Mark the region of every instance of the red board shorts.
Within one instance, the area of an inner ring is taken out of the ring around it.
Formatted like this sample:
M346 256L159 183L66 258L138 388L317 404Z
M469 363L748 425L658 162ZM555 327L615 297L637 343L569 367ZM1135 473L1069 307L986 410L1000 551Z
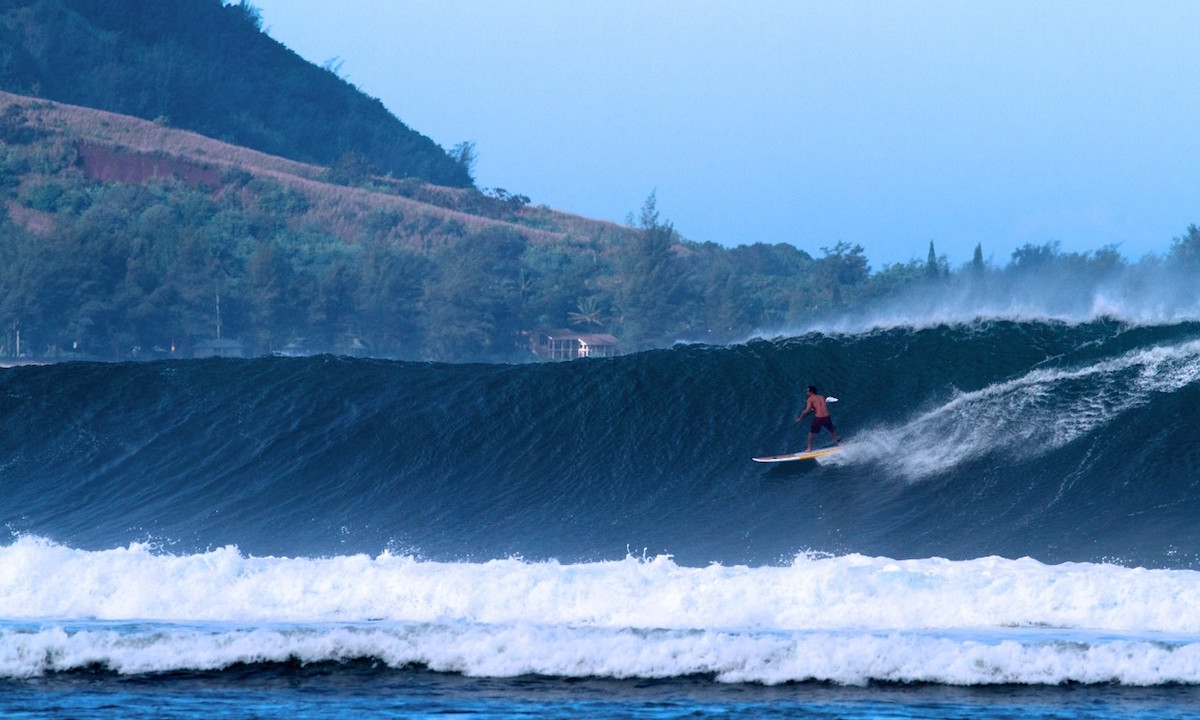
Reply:
M814 417L810 430L811 433L818 433L822 427L826 428L833 433L835 429L830 416L818 417Z

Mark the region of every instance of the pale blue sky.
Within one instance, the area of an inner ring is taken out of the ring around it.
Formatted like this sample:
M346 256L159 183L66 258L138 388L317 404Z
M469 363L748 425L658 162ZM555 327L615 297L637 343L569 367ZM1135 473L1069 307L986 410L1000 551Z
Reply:
M1088 251L1114 244L1129 259L1168 252L1172 240L1200 218L1200 2L1054 2L1007 0L968 2L808 2L777 0L253 0L270 35L318 66L336 57L342 75L413 128L446 148L472 140L479 156L474 175L480 188L502 188L563 211L622 223L656 189L659 214L688 239L726 244L789 242L815 255L840 241L862 244L873 268L926 256L930 239L955 267L968 262L977 242L992 261L1004 266L1017 246L1058 241L1064 251Z

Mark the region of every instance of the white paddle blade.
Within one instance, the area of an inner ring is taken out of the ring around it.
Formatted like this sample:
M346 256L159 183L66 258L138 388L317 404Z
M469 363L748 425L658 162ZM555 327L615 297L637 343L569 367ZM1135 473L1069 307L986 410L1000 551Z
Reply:
M827 402L838 402L838 398L830 396L829 396L825 398Z

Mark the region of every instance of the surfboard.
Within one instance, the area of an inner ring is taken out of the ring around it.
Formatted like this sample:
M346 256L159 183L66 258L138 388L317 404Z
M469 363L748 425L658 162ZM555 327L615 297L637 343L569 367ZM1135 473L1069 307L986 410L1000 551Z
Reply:
M813 459L828 455L838 451L837 447L823 449L806 452L800 452L773 456L757 457L752 458L754 462L765 463L774 463Z

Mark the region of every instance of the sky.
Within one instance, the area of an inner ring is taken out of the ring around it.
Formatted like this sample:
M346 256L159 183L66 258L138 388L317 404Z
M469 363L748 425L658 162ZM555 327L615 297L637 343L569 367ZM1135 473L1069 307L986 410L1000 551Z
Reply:
M1061 251L1085 253L1113 246L1130 261L1165 253L1200 215L1200 3L1009 0L902 2L748 0L253 0L268 34L314 64L329 66L408 125L448 150L464 140L476 146L476 186L529 196L534 205L622 224L636 216L653 191L659 216L689 240L727 245L787 242L817 257L840 242L862 246L873 270L927 257L930 241L954 268L969 263L978 244L986 260L1002 267L1025 244L1058 243Z

